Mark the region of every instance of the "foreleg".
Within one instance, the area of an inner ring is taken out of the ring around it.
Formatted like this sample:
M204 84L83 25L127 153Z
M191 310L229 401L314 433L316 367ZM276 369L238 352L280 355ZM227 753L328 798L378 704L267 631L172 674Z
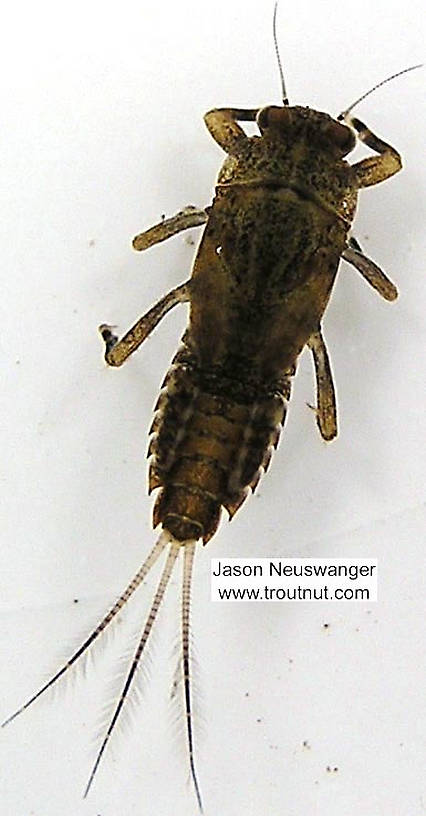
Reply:
M248 139L247 135L237 122L240 121L255 121L259 109L246 109L220 108L214 109L205 114L204 121L212 137L227 153L231 153L237 149L239 145Z
M356 184L360 188L374 185L390 177L399 171L402 166L402 162L400 154L391 146L378 137L362 122L358 119L347 114L343 116L345 122L357 131L359 139L379 155L366 158L356 163L352 166L356 176Z

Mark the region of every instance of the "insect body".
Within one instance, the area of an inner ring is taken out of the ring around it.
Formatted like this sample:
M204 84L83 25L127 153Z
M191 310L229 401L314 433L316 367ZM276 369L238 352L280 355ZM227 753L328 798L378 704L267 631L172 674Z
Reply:
M332 440L337 434L336 405L329 360L320 324L330 296L341 257L350 262L387 301L397 298L396 288L376 265L366 257L350 234L359 189L379 183L401 169L400 154L346 112L345 123L308 108L289 105L284 99L284 105L252 109L214 109L204 116L209 132L226 153L212 205L205 209L187 208L134 238L134 247L141 251L187 228L206 224L190 279L163 297L120 341L105 324L99 328L106 344L106 362L119 367L139 346L171 308L181 302L190 301L190 323L163 384L151 430L149 490L159 490L154 509L154 526L161 525L162 533L138 573L103 620L70 659L7 723L23 711L72 666L121 610L165 548L169 553L117 705L108 727L87 786L88 791L131 686L177 557L183 551L183 569L180 671L185 709L190 768L200 810L202 806L194 759L189 632L190 586L196 541L207 542L216 531L223 507L232 517L267 468L285 418L297 358L306 344L312 351L316 375L317 393L316 419L323 439ZM344 159L355 145L356 135L377 154L351 165ZM257 121L259 135L248 137L239 122Z
M359 120L351 121L361 138L380 154L351 166L342 158L355 147L354 130L323 113L300 107L270 107L259 110L220 109L208 112L204 119L211 134L228 154L219 175L213 205L205 211L189 208L134 239L134 246L141 250L185 228L207 221L190 280L169 294L118 343L107 326L100 327L107 345L106 361L112 366L121 365L173 305L184 300L190 300L190 323L164 383L152 429L150 489L161 488L154 509L154 526L161 524L177 541L209 540L216 530L223 506L232 517L267 467L284 420L297 358L306 344L312 349L317 377L317 419L322 436L329 441L337 432L334 390L320 323L332 290L341 256L355 265L385 298L392 301L398 294L391 281L348 239L359 187L375 184L401 169L399 153L372 134ZM258 124L261 136L247 137L237 121L254 121Z

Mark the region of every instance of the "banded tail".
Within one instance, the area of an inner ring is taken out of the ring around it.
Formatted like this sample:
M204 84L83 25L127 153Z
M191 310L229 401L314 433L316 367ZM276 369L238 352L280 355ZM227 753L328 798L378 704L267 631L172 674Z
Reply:
M84 798L88 794L107 746L126 700L142 658L169 581L181 549L184 548L181 606L181 657L179 664L182 673L186 727L190 771L200 812L203 812L200 788L195 768L193 726L192 721L191 660L190 647L190 610L192 571L196 541L177 541L167 530L163 530L159 538L136 574L115 603L83 643L63 666L27 701L2 723L3 728L27 709L62 677L86 652L119 613L142 583L164 550L168 547L168 553L153 600L127 674L122 690L90 774L84 793Z

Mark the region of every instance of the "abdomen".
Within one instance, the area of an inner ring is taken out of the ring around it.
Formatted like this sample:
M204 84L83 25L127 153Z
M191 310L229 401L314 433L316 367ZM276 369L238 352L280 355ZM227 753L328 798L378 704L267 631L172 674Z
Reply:
M160 523L179 541L202 538L206 541L213 535L218 525L222 506L232 516L243 502L250 488L254 489L262 471L267 469L273 448L277 445L280 431L285 419L286 407L290 394L290 373L284 374L272 389L262 391L254 400L248 393L244 399L244 384L237 383L233 390L228 382L211 380L184 346L175 358L165 381L165 387L160 396L152 428L154 435L149 449L153 457L150 468L149 489L161 488L154 509L154 526Z

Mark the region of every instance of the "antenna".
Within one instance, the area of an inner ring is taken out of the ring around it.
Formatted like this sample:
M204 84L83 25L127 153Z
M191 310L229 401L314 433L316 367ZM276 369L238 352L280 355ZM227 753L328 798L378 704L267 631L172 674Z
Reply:
M281 59L279 51L276 28L277 13L278 5L279 0L276 0L274 7L273 18L273 34L274 46L277 60L281 83L282 101L284 106L288 106L289 103L286 91L285 82Z
M380 82L375 85L370 89L362 95L337 117L338 121L344 120L348 115L354 108L356 106L367 97L379 88L385 84L398 77L406 73L422 67L423 67L423 64L419 64L404 69L386 78Z

